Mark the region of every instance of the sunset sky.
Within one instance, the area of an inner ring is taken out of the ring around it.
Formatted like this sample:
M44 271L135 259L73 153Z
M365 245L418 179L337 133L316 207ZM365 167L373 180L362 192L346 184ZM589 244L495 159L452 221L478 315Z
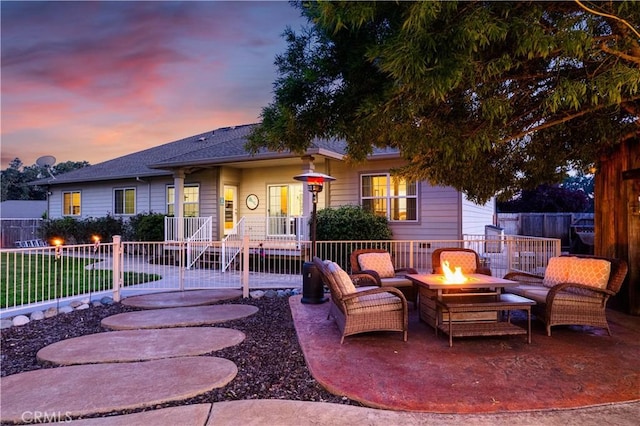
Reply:
M128 2L12 2L2 0L1 5L1 157L3 170L13 158L19 157L25 165L32 165L40 155L53 155L58 162L87 160L92 164L217 128L257 122L262 108L271 101L276 70L273 64L276 55L285 52L286 42L281 36L287 25L297 31L306 23L298 11L285 1L261 2L240 1Z

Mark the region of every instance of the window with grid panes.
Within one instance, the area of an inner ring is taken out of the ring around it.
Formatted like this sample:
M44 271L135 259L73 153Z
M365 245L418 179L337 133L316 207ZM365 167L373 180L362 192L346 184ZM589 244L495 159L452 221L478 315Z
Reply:
M361 176L361 203L364 208L378 215L384 216L390 221L417 221L417 186L416 182L410 182L403 178L394 177L387 173L385 174L367 174Z
M185 185L183 189L184 190L183 213L183 217L199 217L199 185L192 185ZM175 186L167 186L167 214L170 216L175 216L175 208L174 204L175 196Z

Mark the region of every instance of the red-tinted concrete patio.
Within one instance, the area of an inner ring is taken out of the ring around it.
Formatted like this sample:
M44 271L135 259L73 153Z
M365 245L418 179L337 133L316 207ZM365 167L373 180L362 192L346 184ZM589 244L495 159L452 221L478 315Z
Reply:
M290 302L298 336L307 363L314 377L331 392L344 395L371 407L398 410L445 413L482 413L559 408L570 408L636 400L640 399L640 319L613 311L608 314L613 337L608 337L605 330L577 327L555 327L552 337L547 337L542 323L534 320L531 345L524 336L462 338L456 339L454 346L449 348L447 336L436 337L432 328L419 321L416 310L410 310L409 342L403 342L400 333L383 332L348 336L340 346L340 335L333 320L327 320L328 304L302 304L299 297L291 297Z

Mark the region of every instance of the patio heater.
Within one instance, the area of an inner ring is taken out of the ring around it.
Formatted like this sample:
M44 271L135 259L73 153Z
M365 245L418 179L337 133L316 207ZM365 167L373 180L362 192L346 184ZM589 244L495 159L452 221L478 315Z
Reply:
M323 303L327 300L324 296L324 288L320 274L312 260L316 253L316 236L317 214L317 201L318 193L322 192L324 182L334 181L336 179L325 174L314 172L309 172L294 176L294 180L306 182L309 190L312 194L311 242L311 259L303 264L303 296L301 300L302 303L315 304Z

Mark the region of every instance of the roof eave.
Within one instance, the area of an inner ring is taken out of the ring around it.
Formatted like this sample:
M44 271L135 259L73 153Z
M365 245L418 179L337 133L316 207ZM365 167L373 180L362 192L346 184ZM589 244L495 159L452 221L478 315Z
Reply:
M304 155L321 155L342 161L343 155L326 149L311 148L302 155L289 152L272 152L253 155L245 154L247 155L221 157L213 159L207 159L183 161L163 162L146 165L152 169L169 169L182 167L205 166L217 166L232 163L286 159L300 157Z
M171 171L160 171L153 173L138 173L127 175L104 177L83 177L63 179L42 179L26 183L30 186L46 186L70 184L82 182L90 182L109 181L130 179L158 177L171 175Z

